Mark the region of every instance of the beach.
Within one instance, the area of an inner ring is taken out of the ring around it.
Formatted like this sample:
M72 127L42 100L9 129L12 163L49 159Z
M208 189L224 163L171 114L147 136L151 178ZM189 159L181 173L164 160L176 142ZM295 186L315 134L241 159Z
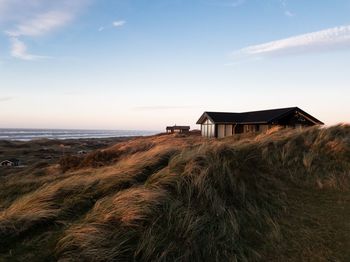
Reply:
M102 130L80 129L40 129L18 128L0 128L0 140L21 141L28 141L36 139L58 139L62 140L73 139L101 138L121 137L138 136L150 135L155 134L160 132L158 131L134 130Z

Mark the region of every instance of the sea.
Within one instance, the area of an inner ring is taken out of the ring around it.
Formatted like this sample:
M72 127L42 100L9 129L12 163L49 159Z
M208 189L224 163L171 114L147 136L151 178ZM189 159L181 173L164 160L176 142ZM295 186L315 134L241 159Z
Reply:
M144 136L153 135L159 133L159 131L153 131L131 130L81 130L59 129L13 129L0 128L0 140L23 141L28 141L36 139L72 139L95 138L107 138L116 137L139 136Z

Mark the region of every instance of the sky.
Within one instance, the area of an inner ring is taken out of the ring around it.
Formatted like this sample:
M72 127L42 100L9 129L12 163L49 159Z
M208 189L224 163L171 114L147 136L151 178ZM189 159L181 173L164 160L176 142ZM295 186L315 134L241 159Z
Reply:
M163 130L166 125L189 125L193 128L198 128L195 123L204 111L242 112L284 107L297 106L329 125L350 121L350 0L132 0L0 0L0 128L61 128L86 129Z

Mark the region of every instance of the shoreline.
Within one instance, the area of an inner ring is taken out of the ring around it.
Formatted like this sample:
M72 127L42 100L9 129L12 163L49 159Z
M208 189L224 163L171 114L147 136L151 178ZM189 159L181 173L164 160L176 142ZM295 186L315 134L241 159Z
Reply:
M47 137L28 139L0 139L0 143L5 142L28 142L35 142L54 141L65 141L65 142L81 140L107 140L125 138L131 138L146 137L156 135L158 134L151 134L149 135L140 135L136 136L128 135L122 136L94 137L77 137L57 138L51 138Z
M18 141L29 142L29 141L46 139L51 140L60 140L83 139L103 139L125 137L133 137L155 135L161 132L159 131L133 130L88 130L54 129L0 129L0 141Z

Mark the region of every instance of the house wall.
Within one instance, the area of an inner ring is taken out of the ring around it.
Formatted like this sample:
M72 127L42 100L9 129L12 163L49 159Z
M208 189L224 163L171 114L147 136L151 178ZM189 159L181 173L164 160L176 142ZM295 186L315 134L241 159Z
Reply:
M221 124L217 125L217 137L220 138L228 136L231 136L235 134L244 133L264 132L268 132L266 131L270 128L269 125L244 125Z
M234 134L247 133L266 133L269 129L273 127L278 126L278 124L269 125L267 124L263 124L259 125L255 124L242 125L222 124L218 124L216 125L211 122L207 119L201 126L201 132L202 136L207 137L214 137L221 138L234 135Z
M244 133L249 133L256 132L257 130L257 126L255 125L244 125Z
M214 124L209 120L207 119L201 126L201 132L202 136L207 137L215 137L215 124Z
M233 125L231 124L221 124L217 125L217 137L220 138L226 137L228 136L232 136L233 134Z
M268 125L260 125L259 131L263 133L268 131L269 127Z
M252 124L254 125L244 125L243 128L243 133L250 133L259 132L263 133L269 131L267 130L276 125L257 124Z
M225 125L225 135L228 136L232 136L233 132L233 125Z
M235 124L234 133L235 134L240 134L244 132L244 126L240 124L236 125Z
M225 125L221 124L219 124L218 127L218 133L217 137L220 138L226 137L225 136Z

